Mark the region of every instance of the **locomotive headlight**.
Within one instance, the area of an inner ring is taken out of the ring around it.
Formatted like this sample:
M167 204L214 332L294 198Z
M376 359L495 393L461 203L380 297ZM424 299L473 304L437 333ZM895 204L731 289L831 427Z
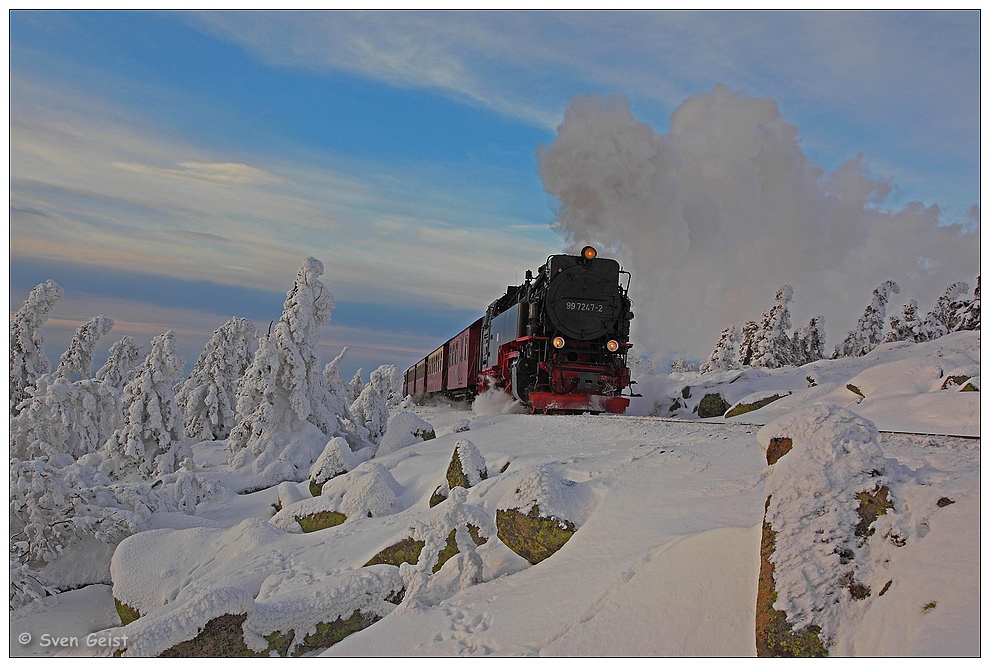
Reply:
M552 339L552 344L556 349L560 349L564 347L565 342L564 337L558 336Z
M607 350L611 352L616 352L619 348L619 344L615 339L607 341L606 346Z
M594 247L590 246L585 246L582 251L582 256L587 260L591 260L595 259L597 255L597 251Z

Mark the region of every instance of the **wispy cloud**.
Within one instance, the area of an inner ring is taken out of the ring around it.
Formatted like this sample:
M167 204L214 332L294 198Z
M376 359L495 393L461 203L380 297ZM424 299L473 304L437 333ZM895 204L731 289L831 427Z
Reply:
M251 185L265 183L285 183L285 179L249 165L238 163L205 163L189 161L179 163L173 168L157 167L138 163L118 162L112 162L110 166L123 170L141 174L206 181L217 183L240 185Z
M492 288L514 278L516 263L539 263L558 243L545 227L510 217L494 205L499 190L463 189L464 197L451 196L450 182L440 183L444 173L454 178L454 168L443 166L391 167L334 156L339 171L308 160L296 148L286 152L300 159L245 153L234 156L155 127L139 116L72 92L15 76L12 80L11 137L11 254L278 290L287 288L303 256L316 255L329 267L326 282L346 298L371 298L385 303L392 297L461 306L491 297ZM451 270L464 273L456 286L444 288ZM507 254L516 257L511 268L492 259ZM492 183L481 166L475 181ZM520 242L522 237L539 239L544 245ZM455 177L467 183L472 175L461 173Z

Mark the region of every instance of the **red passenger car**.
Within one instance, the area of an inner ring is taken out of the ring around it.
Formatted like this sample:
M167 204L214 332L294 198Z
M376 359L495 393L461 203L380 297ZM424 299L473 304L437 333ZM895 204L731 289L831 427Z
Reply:
M477 393L479 343L483 318L479 318L476 322L456 336L448 342L448 364L445 390L448 396L459 400L472 397Z
M426 360L426 394L437 394L442 393L445 389L445 383L444 370L447 358L447 343L446 343L430 354Z

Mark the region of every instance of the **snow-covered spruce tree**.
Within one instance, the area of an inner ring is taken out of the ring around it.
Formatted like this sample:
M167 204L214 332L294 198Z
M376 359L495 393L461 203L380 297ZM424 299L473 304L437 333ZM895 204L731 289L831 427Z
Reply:
M96 345L99 339L113 328L115 322L110 318L101 315L95 317L78 328L67 350L61 357L58 365L53 373L53 377L61 377L71 381L78 379L87 379L93 377L92 365Z
M119 391L136 375L136 366L144 357L142 347L136 343L131 336L125 336L119 341L110 346L107 362L96 372L95 379L104 382Z
M26 301L13 317L10 326L9 354L10 366L9 401L11 414L16 414L19 404L28 397L27 389L34 386L39 377L49 372L50 363L43 351L44 341L41 330L55 304L64 297L64 292L60 286L51 279L32 289Z
M349 405L353 400L349 394L349 384L344 380L340 369L340 365L349 347L345 346L336 357L325 365L323 372L323 383L328 393L326 402L331 403L341 413L349 409Z
M924 322L918 315L918 306L915 300L911 298L903 307L900 315L893 315L889 317L890 330L883 338L884 343L897 341L922 342L929 340L930 335Z
M697 372L698 369L697 365L693 364L682 358L673 361L671 365L671 373L684 373Z
M775 296L776 303L769 311L763 314L760 331L757 337L751 365L771 368L777 368L793 363L791 335L787 332L791 326L790 316L788 306L793 296L793 288L789 285L784 285L777 292Z
M347 351L346 345L337 356L324 367L322 387L319 399L319 403L328 414L337 416L343 430L343 435L355 450L367 445L366 434L357 426L357 422L350 410L350 405L353 401L349 396L349 385L343 378L340 368L340 364Z
M737 348L741 339L741 332L735 325L722 330L718 343L707 361L702 364L700 368L701 374L731 370L738 366L736 359Z
M979 330L981 317L980 312L980 293L981 289L980 280L980 276L978 276L972 297L960 301L955 310L953 331L958 331Z
M259 454L263 451L277 446L279 427L277 397L281 392L276 388L279 363L277 344L268 335L259 339L259 347L243 377L237 393L237 413L240 419L232 429L228 439L228 450L232 453L231 466L240 467L244 464L244 455L248 453Z
M760 329L758 324L754 321L749 321L744 324L741 330L741 340L739 346L739 352L738 356L739 364L743 366L751 366L753 361L757 336Z
M844 356L862 356L868 353L881 343L883 339L887 304L891 294L897 294L901 291L899 287L894 281L886 281L874 290L872 300L857 323L856 329L849 331L841 345L836 346L832 358L838 358Z
M371 373L370 378L370 383L376 385L380 394L384 397L389 408L394 408L400 403L402 398L403 378L402 374L395 365L385 364L380 366Z
M823 359L825 346L824 316L818 315L811 319L807 327L803 327L795 331L792 340L792 355L794 364L799 366Z
M352 403L361 393L365 386L362 378L363 368L359 368L349 382L348 389L350 400Z
M23 404L21 412L10 419L10 457L27 460L43 457L52 465L64 467L80 457L99 450L116 429L123 425L123 416L120 397L117 391L104 382L88 379L70 383L65 378L46 375L39 378L35 388L29 390L31 398Z
M955 317L958 303L961 297L969 291L969 285L962 281L951 284L938 300L930 313L926 316L924 324L928 330L931 339L936 339L954 330L956 324Z
M236 406L238 386L252 359L251 345L257 337L257 329L248 319L234 317L213 333L200 355L191 373L175 394L176 401L182 411L186 436L201 440L222 440L227 438L236 422Z
M358 425L362 426L367 429L369 433L368 437L373 444L378 444L384 434L388 424L389 414L387 402L380 390L381 383L369 382L358 397L350 407L350 411Z
M111 435L104 448L107 459L107 470L111 470L115 478L123 479L136 471L142 479L154 480L175 472L184 458L191 458L191 450L180 440L184 436L180 412L174 398L173 386L180 377L186 361L179 356L175 341L174 332L170 330L152 340L152 349L139 368L136 375L123 389L124 424Z
M307 476L311 464L321 452L328 438L342 434L341 416L333 412L324 383L323 366L319 364L315 351L318 344L320 327L329 320L333 306L333 299L319 278L324 272L324 264L313 258L307 258L298 272L293 288L287 295L282 315L269 336L261 340L258 351L242 382L238 395L237 411L241 421L232 429L228 442L231 466L238 467L251 465L252 469L274 483ZM317 448L309 447L314 441L306 436L306 444L298 440L309 428L314 426L321 437ZM287 446L295 437L296 443L287 450Z

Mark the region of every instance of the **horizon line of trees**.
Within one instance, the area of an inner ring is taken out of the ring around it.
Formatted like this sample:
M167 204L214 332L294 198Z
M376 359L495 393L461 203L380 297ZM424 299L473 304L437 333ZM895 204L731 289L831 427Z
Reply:
M980 329L980 276L977 276L975 289L971 295L967 282L955 282L949 286L926 316L920 317L917 303L913 298L904 304L900 314L887 317L886 312L892 294L899 294L901 288L893 281L885 281L873 291L872 299L855 326L834 349L830 358L863 356L881 344L898 341L923 342L936 339L950 332ZM822 315L813 316L808 325L789 333L791 322L788 305L793 298L793 287L784 284L776 293L774 306L763 313L759 325L755 320L723 329L713 351L697 370L702 374L748 367L778 368L785 366L799 366L826 358L824 320ZM696 370L681 359L672 364L672 372L686 372Z

